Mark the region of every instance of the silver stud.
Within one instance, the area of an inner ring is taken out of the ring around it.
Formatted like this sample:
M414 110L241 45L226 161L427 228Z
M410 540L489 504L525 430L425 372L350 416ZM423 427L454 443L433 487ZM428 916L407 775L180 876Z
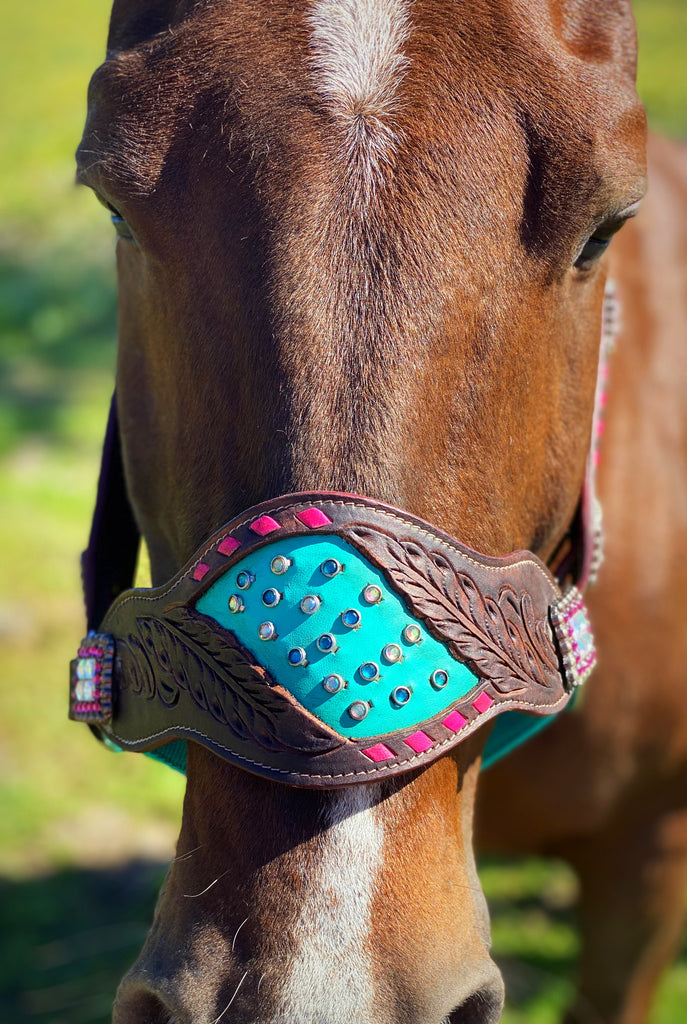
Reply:
M316 645L319 651L324 654L335 653L340 649L333 634L329 633L324 633L317 638Z
M308 665L307 655L305 649L301 647L295 647L290 649L287 655L288 664L294 667L304 667Z
M282 555L278 555L273 558L271 562L271 571L277 575L284 575L293 564L293 560L286 556Z
M381 588L375 584L368 584L363 591L363 598L368 604L375 605L380 603L383 599L383 594Z
M262 595L262 603L267 607L272 608L278 605L282 598L282 594L275 588L268 588Z
M276 640L278 636L275 624L270 621L266 621L261 623L258 629L258 636L263 641L267 641Z
M321 563L320 568L321 573L327 578L333 578L344 570L345 566L336 559L334 558L328 558Z
M366 682L372 682L378 680L380 676L379 666L373 661L369 661L361 664L358 669L358 672L361 678Z
M348 713L353 720L357 722L362 721L368 714L371 706L369 702L358 700L360 701L355 701L348 707Z
M408 686L397 686L392 692L390 697L392 704L397 707L403 707L409 702L412 696L412 689Z
M256 578L253 573L244 570L244 571L239 572L236 578L236 584L239 589L246 590L252 585Z
M382 651L382 658L390 664L394 664L403 660L403 653L401 647L395 643L390 643L385 646Z
M340 619L343 625L349 629L356 630L361 626L362 618L360 611L354 608L350 608L343 611L340 615Z
M300 610L307 615L311 615L315 613L319 610L321 603L321 598L316 595L306 595L300 602Z
M235 614L245 611L245 605L240 595L232 594L228 600L228 608L230 613Z
M346 681L339 674L329 674L322 681L322 686L327 693L334 694L347 687Z
M415 624L409 624L404 628L402 636L407 643L414 644L421 642L422 638L422 632L419 626Z
M430 684L437 690L442 689L446 686L449 680L449 673L443 669L438 669L433 671L430 677Z

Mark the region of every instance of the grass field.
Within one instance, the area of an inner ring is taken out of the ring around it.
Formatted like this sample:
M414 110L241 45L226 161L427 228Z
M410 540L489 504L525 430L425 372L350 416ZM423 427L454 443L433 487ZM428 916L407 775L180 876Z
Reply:
M89 194L72 186L74 149L82 127L87 79L103 55L108 8L91 0L32 0L30 18L22 5L5 5L0 53L4 137L0 152L0 797L0 1019L25 1024L99 1024L107 1020L113 986L141 942L179 821L183 779L144 757L106 754L83 729L66 722L66 666L83 628L77 556L86 538L112 374L116 333L112 238L106 216ZM574 920L575 879L563 866L527 861L516 864L488 863L482 873L493 911L494 947L509 984L508 1024L554 1024L572 990L577 942ZM687 137L687 5L681 0L644 0L636 4L641 38L640 86L654 126L677 137ZM687 957L667 974L652 1024L675 1024L687 1017Z

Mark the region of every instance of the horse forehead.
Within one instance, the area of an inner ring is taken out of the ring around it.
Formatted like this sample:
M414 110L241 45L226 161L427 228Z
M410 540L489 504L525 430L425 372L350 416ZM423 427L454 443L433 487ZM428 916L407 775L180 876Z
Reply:
M330 131L347 130L342 155L355 155L368 174L397 160L411 164L422 147L423 158L441 167L455 163L458 152L471 170L480 155L501 153L509 159L512 176L531 156L522 145L523 122L543 116L552 147L564 147L569 177L588 175L594 137L610 140L617 131L618 114L634 104L624 45L616 55L607 40L617 28L615 15L606 18L602 32L598 18L563 17L568 7L593 13L598 5L592 0L580 5L537 3L530 6L495 0L487 14L462 0L431 4L418 0L310 0L297 5L276 0L266 13L250 0L239 0L234 4L203 5L165 34L114 55L94 78L92 132L86 132L95 154L101 146L103 170L124 189L139 195L155 192L176 142L174 164L198 159L189 130L201 141L219 129L223 146L247 157L256 169L270 166L270 149L278 150L279 165L290 175L296 168L305 181L331 145ZM207 173L213 174L211 158L206 161Z

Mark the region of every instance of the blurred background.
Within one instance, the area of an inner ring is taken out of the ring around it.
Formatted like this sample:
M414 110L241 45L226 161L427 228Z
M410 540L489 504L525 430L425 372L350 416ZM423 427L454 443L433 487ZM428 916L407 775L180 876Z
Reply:
M184 780L171 770L138 755L110 755L83 729L67 721L67 667L83 629L78 556L87 538L112 377L116 336L114 237L107 214L87 191L73 188L73 153L82 129L88 78L103 56L109 12L108 0L32 0L30 5L4 3L0 45L0 93L3 98L3 133L0 148L0 683L0 1020L21 1024L105 1024L117 980L136 955L151 918L157 888L171 855L180 819ZM505 973L509 998L504 1024L554 1024L573 989L577 938L574 919L575 878L564 865L529 861L482 864L482 878L491 904L495 955ZM687 3L683 0L634 0L640 35L640 90L654 130L687 140ZM652 1024L674 1024L687 1018L687 948L663 981Z

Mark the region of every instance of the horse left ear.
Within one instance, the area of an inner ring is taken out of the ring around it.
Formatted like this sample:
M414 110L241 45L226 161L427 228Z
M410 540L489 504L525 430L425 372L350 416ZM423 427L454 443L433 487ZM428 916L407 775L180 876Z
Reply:
M131 48L149 39L159 32L163 31L176 21L179 15L179 8L186 6L173 0L114 0L110 19L107 48L110 54Z

